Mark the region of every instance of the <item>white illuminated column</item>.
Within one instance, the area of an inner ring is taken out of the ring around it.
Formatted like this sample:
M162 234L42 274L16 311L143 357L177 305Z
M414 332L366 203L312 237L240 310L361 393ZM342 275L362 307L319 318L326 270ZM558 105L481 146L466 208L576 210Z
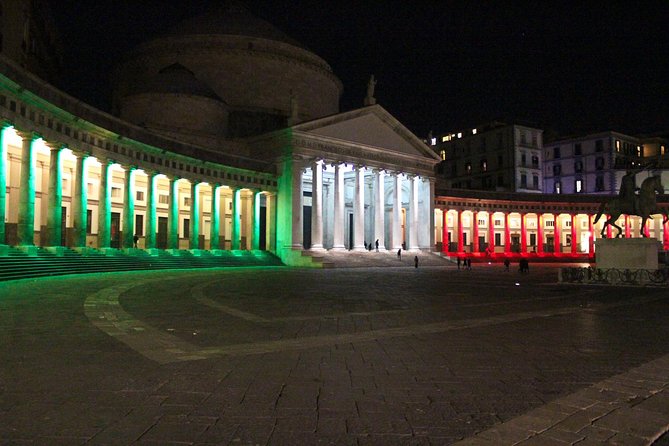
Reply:
M211 206L211 214L210 237L210 249L215 250L220 249L220 191L221 185L217 183L211 186L212 195Z
M5 234L6 200L6 170L7 166L6 145L6 134L11 125L10 121L0 120L0 245L5 244L6 242Z
M123 248L132 248L134 244L133 238L135 234L134 226L135 194L134 178L136 166L124 166L125 174L124 208L123 231Z
M408 249L418 249L418 209L417 186L416 176L411 176L409 180L409 189L410 193L409 204L409 211L410 215L409 222L409 238Z
M34 146L39 137L36 133L30 132L17 132L22 139L21 171L20 175L19 206L17 230L18 242L19 246L30 246L34 245L34 225L35 191L35 150Z
M62 243L62 181L61 158L63 146L59 144L49 145L50 153L48 191L47 238L47 246L60 246Z
M393 203L392 216L392 244L393 250L402 248L401 218L401 197L402 177L400 173L394 173L394 180Z
M311 250L323 250L323 207L322 203L323 189L323 170L320 161L317 161L312 164L312 192L311 235Z
M196 180L191 180L190 214L189 231L190 232L189 245L189 249L199 249L199 217L200 219L199 210L200 205L199 198L199 184Z
M364 243L364 169L357 165L354 170L355 178L354 207L353 211L354 225L354 243L353 250L358 251L362 251L366 250Z
M382 170L375 171L375 213L374 224L375 240L378 240L378 248L385 250L385 245L384 241L385 237L385 232L384 227L385 223L384 219L385 215L384 187L385 175Z
M252 244L251 249L256 250L260 250L260 208L261 196L262 192L259 190L253 190L252 203L253 210L252 217Z
M111 228L111 191L109 178L112 162L107 159L100 159L100 181L98 195L98 248L110 248Z
M292 191L291 214L291 249L295 250L299 250L303 249L303 173L302 159L298 158L293 158L291 167L292 171Z
M232 229L231 250L240 250L241 222L241 189L237 188L233 188L232 193L232 208L231 212L232 224Z
M179 236L178 232L179 214L179 189L178 185L179 177L169 177L169 186L170 194L168 212L168 249L179 249Z
M333 236L333 250L345 250L344 239L344 224L345 226L344 215L345 198L344 189L344 178L343 165L337 164L333 167L335 168L334 201Z
M145 248L150 249L155 248L156 242L156 193L157 173L153 171L147 171L147 211L145 239Z

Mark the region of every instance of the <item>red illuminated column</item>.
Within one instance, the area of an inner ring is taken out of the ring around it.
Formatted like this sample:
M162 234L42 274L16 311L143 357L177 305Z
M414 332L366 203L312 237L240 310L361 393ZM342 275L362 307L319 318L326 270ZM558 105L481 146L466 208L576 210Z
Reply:
M495 242L494 235L494 225L493 214L494 214L491 210L488 215L489 215L488 234L488 243L490 250L491 253L494 253Z
M625 215L624 225L625 233L625 238L630 238L631 234L631 228L629 215Z
M527 251L527 244L526 223L526 214L520 214L521 230L521 253L526 253Z
M572 254L576 254L578 245L577 240L576 219L576 214L571 214L571 252Z
M555 214L554 221L554 254L557 254L561 252L561 248L560 237L561 237L559 221L559 214Z
M443 215L442 230L442 252L448 252L448 247L449 243L448 238L447 215L447 210L443 208L442 217Z
M543 227L544 223L543 214L537 214L537 251L539 254L543 254L543 241L544 243L543 234Z
M463 238L462 217L462 210L458 210L457 212L458 218L457 216L458 235L458 239L457 243L458 249L458 253L464 252L463 251Z
M649 231L649 223L653 220L648 219L646 222L646 223L642 229L643 229L643 233L646 238L647 238L650 236Z
M505 213L505 238L504 242L505 248L504 247L505 253L509 253L511 250L510 229L510 215L509 213Z
M592 215L588 215L589 227L589 256L592 257L594 256L594 241L595 237L594 230L593 217Z
M472 215L473 213L472 224L472 252L476 252L475 253L479 252L478 228L478 212L473 210Z
M669 250L669 221L668 221L663 224L663 238L664 250Z
M607 238L611 238L612 234L612 230L611 225L607 225L606 228L606 236ZM606 216L607 221L612 217L609 215Z

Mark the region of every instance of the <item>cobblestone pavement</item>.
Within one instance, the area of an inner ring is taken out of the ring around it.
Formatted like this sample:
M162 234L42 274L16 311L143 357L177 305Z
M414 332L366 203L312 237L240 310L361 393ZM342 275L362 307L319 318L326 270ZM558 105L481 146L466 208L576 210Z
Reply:
M650 444L669 429L669 299L666 290L556 285L556 267L534 265L530 274L503 271L499 265L474 265L473 271L458 271L455 267L312 270L277 268L179 272L143 272L19 281L0 284L0 445L230 445L245 444L276 445L443 445L457 443L475 445Z

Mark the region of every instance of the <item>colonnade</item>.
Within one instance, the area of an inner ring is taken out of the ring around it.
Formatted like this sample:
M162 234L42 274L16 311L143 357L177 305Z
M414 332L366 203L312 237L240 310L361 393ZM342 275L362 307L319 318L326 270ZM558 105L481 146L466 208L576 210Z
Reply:
M102 249L111 248L117 239L121 248L132 248L139 234L144 249L158 248L159 218L165 218L166 239L164 248L176 250L182 248L215 250L224 248L221 238L229 240L231 249L259 249L261 237L260 209L265 208L265 248L271 248L274 225L269 216L275 202L274 195L262 190L218 183L209 184L202 178L185 179L166 175L154 170L142 170L140 165L117 164L114 160L69 148L59 143L45 142L38 133L17 130L7 121L0 123L0 242L25 247L40 245L47 247L69 246L74 248L95 247ZM190 182L190 201L181 203L179 198L188 194L180 184L186 181ZM225 232L221 222L221 213L227 216L229 210L230 230ZM69 180L69 201L64 200L63 184ZM63 177L65 153L70 170L68 179ZM229 197L230 203L229 209L222 209L222 197ZM89 193L98 185L98 194L89 198ZM206 232L201 220L205 217L210 229ZM67 203L72 227L67 228ZM180 220L184 223L181 231L187 241L180 240ZM141 212L136 209L136 201L142 201ZM159 185L163 187L160 196L162 202L159 207ZM91 220L97 218L97 228ZM123 187L122 201L119 193Z
M599 237L605 220L604 215L595 226L593 213L561 211L551 212L485 211L461 209L439 209L435 211L436 229L436 239L443 252L467 253L477 255L512 254L527 254L565 256L593 256L595 239ZM634 216L622 215L616 223L623 228L625 237L640 237L642 233L661 242L665 250L669 248L669 222L662 224L662 218L649 219L644 227L640 228L641 218ZM615 230L607 225L606 234L608 238L615 234Z
M293 212L302 214L304 191L311 189L311 212L310 229L310 249L316 251L325 249L362 251L367 249L366 244L378 241L380 250L405 248L410 249L429 249L431 233L429 219L424 219L425 224L419 223L419 215L429 215L431 203L430 187L434 187L431 179L395 172L388 172L381 169L341 163L330 163L319 159L311 162L308 169L299 169L294 178L294 191ZM295 240L303 240L302 225L293 226ZM324 187L324 173L328 178L328 191ZM352 214L352 224L348 224L350 218ZM348 230L349 235L347 244L346 235ZM349 192L347 201L347 182Z

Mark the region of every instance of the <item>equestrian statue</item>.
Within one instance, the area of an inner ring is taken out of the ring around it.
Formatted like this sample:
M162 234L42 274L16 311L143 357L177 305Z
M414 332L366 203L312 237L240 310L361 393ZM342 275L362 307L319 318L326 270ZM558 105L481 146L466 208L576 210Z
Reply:
M652 214L660 214L664 216L663 223L666 223L669 219L668 210L657 207L656 194L664 194L664 189L661 183L661 177L657 175L650 176L643 181L640 188L636 187L635 175L650 166L642 166L638 169L628 169L622 179L619 196L601 204L594 221L594 225L606 213L608 217L604 224L601 233L601 238L606 238L606 229L608 225L615 227L618 231L615 237L618 238L622 236L623 229L615 223L621 214L632 215L642 217L641 228L644 228L647 220L652 218ZM644 231L641 232L642 237L646 237Z

